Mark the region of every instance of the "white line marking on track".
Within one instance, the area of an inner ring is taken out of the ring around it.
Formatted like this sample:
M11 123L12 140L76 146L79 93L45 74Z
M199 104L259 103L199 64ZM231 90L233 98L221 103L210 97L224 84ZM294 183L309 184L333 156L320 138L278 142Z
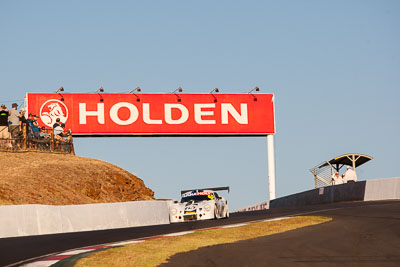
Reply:
M163 236L167 237L178 236L184 235L196 232L194 231L185 231L181 232L173 233L162 235Z
M47 267L58 262L58 260L55 260L51 261L39 261L31 263L25 264L27 265L21 265L24 267Z
M264 220L263 220L259 222L264 222L277 221L285 219L288 219L292 217L279 217L277 218L268 219Z
M144 242L146 240L130 240L132 241L121 242L117 243L109 244L109 246L121 246L131 244Z
M227 225L221 226L221 228L231 228L244 226L250 224L248 223L239 223L241 224L237 224Z
M56 255L58 256L71 255L75 255L77 254L89 252L94 250L96 249L78 249L76 250L69 251L62 253Z

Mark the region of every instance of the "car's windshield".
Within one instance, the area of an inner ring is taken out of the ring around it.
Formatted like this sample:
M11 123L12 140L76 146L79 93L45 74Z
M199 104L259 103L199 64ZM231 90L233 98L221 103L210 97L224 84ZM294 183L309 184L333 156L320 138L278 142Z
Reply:
M193 200L195 202L209 200L211 200L215 197L211 194L209 195L192 195L184 197L181 199L181 203L188 202Z

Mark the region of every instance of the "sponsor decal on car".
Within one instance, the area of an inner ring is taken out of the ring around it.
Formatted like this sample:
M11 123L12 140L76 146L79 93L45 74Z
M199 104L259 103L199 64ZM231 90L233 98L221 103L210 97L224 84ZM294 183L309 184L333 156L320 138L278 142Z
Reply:
M188 197L191 196L202 196L207 195L211 196L209 195L213 196L213 193L211 192L195 192L191 191L193 192L187 192L183 194L182 193L182 198Z

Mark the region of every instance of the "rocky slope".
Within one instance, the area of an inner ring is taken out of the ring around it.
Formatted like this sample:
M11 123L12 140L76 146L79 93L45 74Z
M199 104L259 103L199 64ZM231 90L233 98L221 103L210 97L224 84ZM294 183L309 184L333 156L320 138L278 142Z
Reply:
M33 152L19 153L0 152L1 161L0 182L0 205L15 204L33 204L64 205L98 203L130 201L139 200L149 200L154 199L154 193L151 189L147 188L142 180L127 171L109 163L98 160L71 155L44 153Z

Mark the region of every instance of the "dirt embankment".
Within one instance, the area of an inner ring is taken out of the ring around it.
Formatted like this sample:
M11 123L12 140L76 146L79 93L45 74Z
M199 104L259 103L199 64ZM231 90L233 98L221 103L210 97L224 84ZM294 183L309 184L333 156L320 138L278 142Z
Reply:
M70 155L28 152L26 153L14 153L0 152L1 163L0 182L0 205L11 204L34 204L65 205L130 201L139 200L149 200L154 199L154 193L151 189L147 188L142 180L127 171L109 163L98 160Z

